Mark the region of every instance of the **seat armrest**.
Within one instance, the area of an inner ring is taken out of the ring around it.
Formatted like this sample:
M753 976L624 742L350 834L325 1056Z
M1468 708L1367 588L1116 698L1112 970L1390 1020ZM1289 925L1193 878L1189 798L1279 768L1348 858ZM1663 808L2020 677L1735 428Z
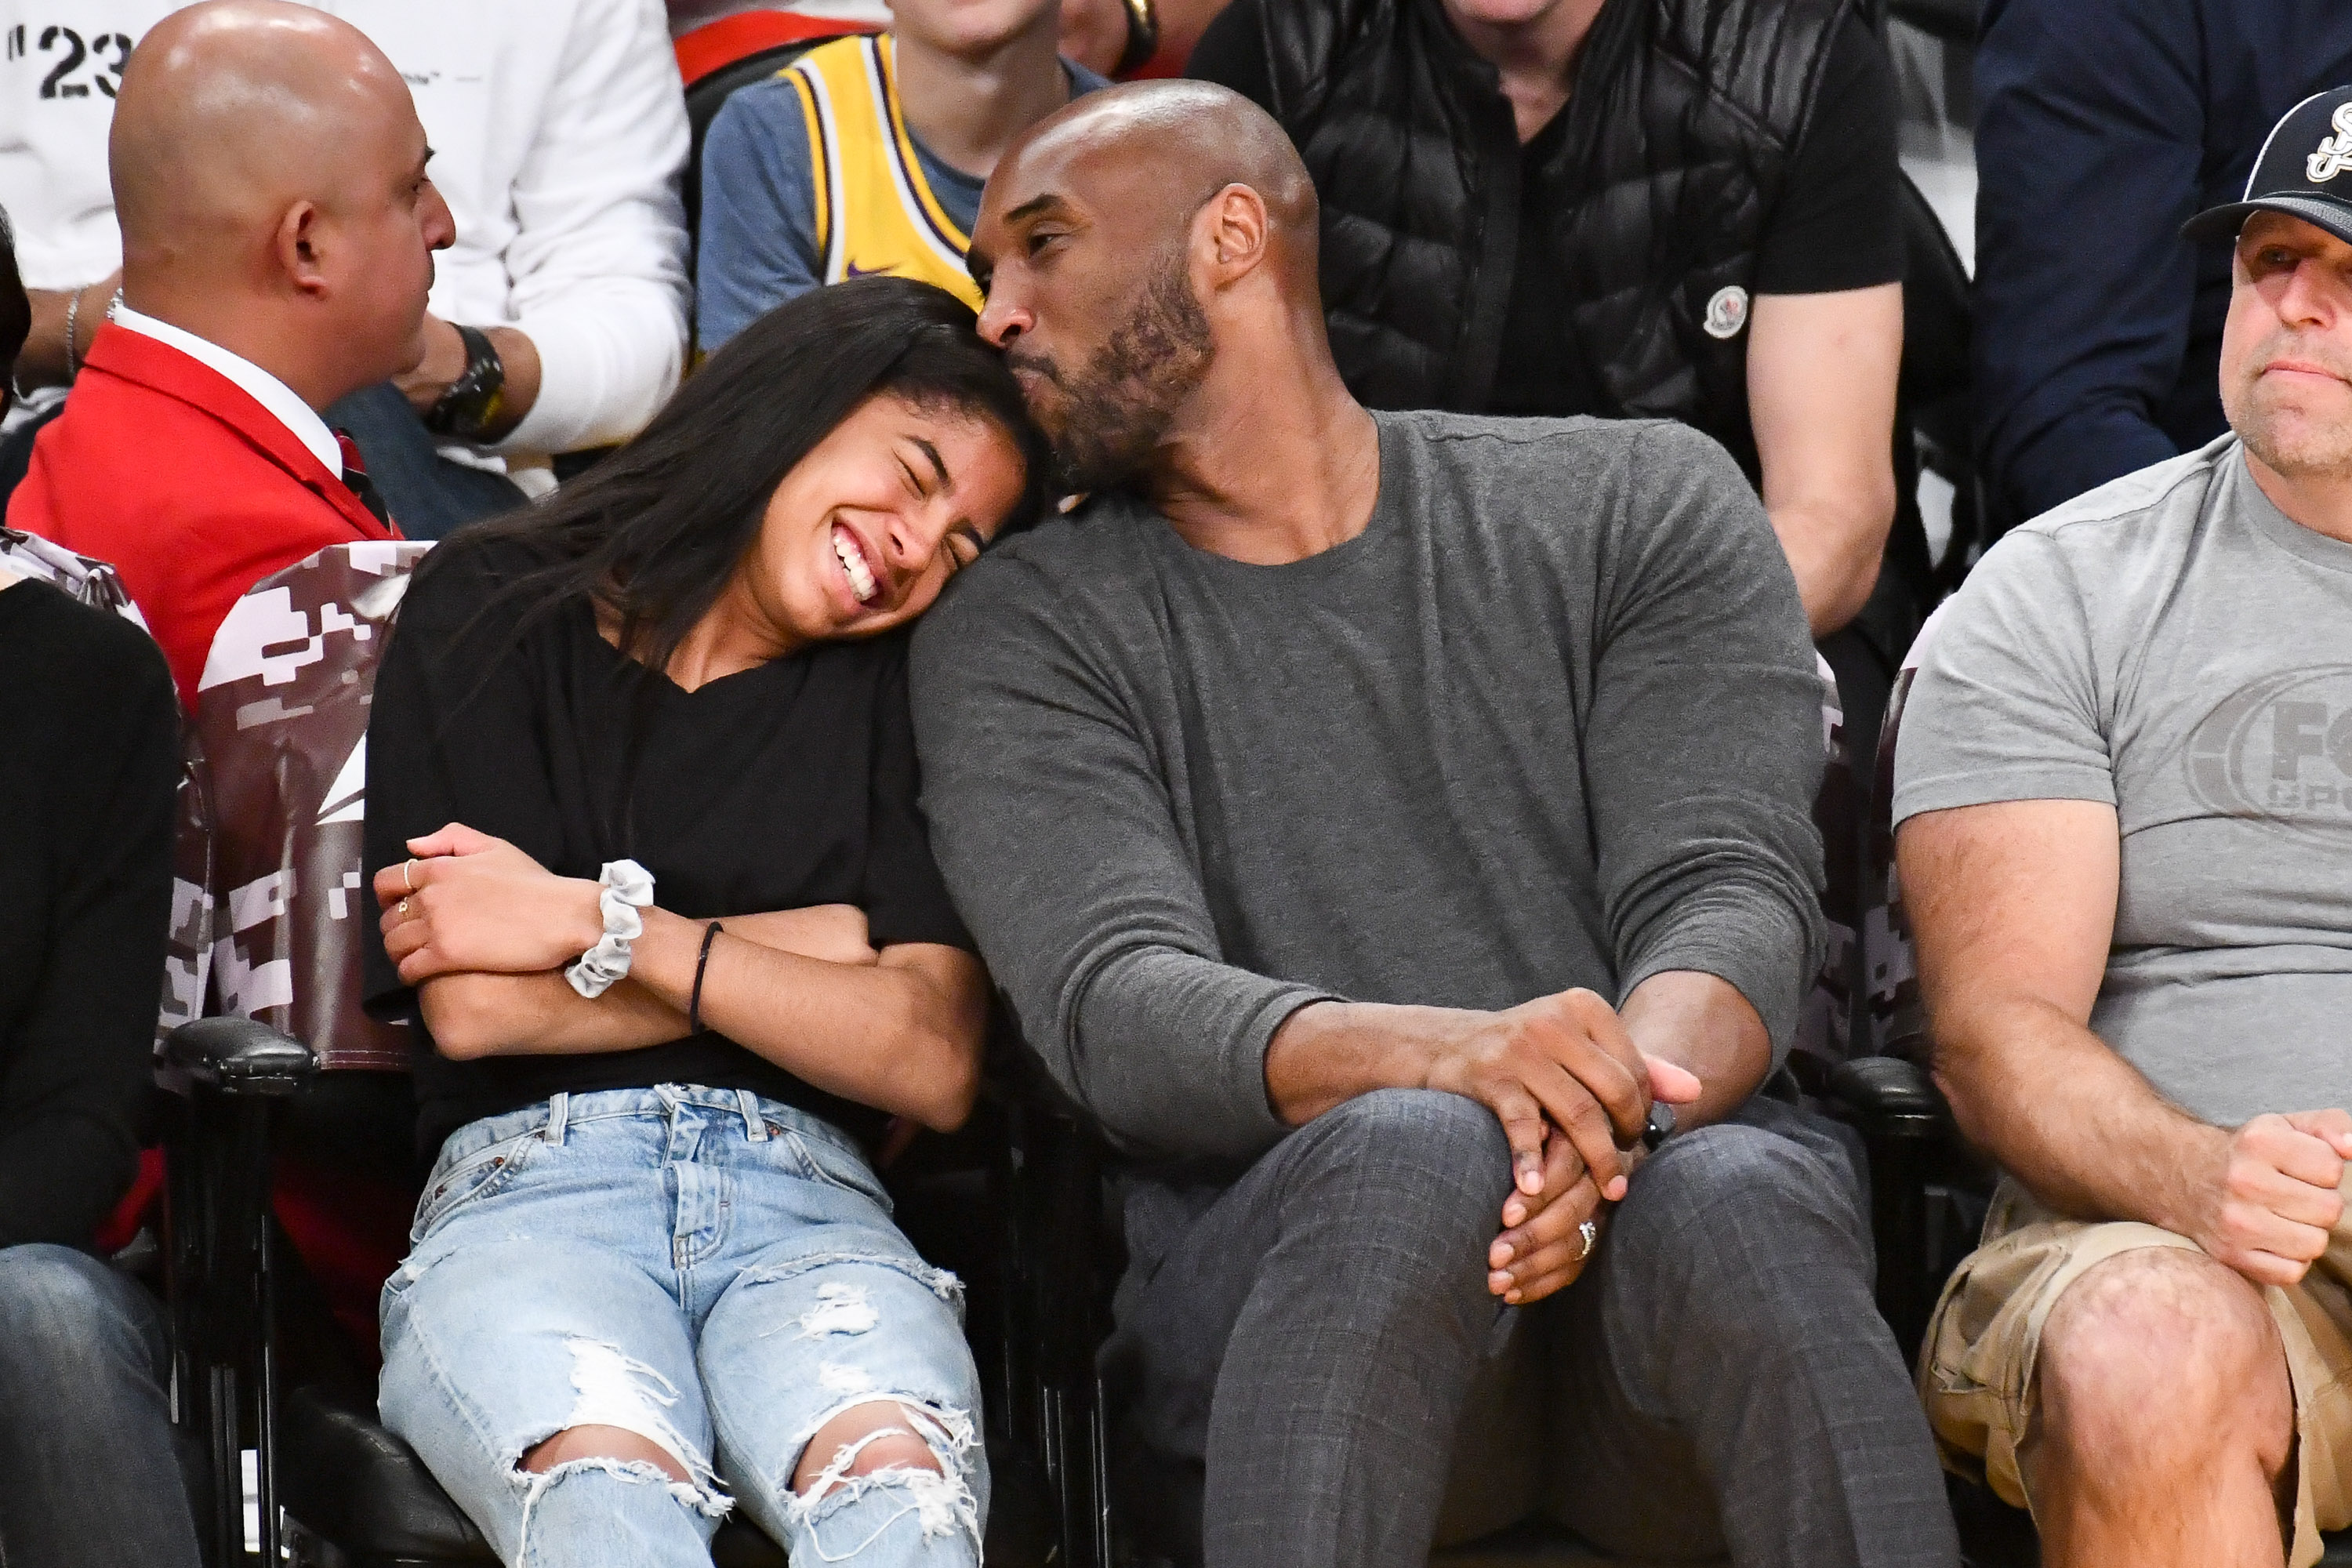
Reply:
M226 1094L242 1096L289 1096L302 1090L317 1074L317 1060L310 1047L255 1020L224 1016L200 1019L179 1026L164 1037L162 1054L165 1068L185 1073L195 1085Z
M1904 1058L1872 1056L1852 1058L1831 1068L1826 1085L1830 1096L1850 1110L1864 1134L1874 1137L1935 1137L1950 1124L1949 1107L1926 1070Z

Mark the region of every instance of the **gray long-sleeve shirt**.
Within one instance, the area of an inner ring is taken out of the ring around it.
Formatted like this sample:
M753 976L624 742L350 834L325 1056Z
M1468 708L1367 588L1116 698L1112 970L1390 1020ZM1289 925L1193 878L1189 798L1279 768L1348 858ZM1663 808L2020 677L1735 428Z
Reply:
M1652 973L1682 968L1720 974L1754 1004L1783 1054L1818 953L1820 844L1809 811L1822 763L1819 682L1794 581L1752 490L1718 447L1674 424L1380 414L1380 497L1360 536L1297 563L1257 567L1191 548L1146 505L1117 495L1006 544L967 571L918 631L911 673L932 843L960 910L1046 1068L1131 1153L1234 1160L1255 1156L1285 1131L1267 1101L1263 1055L1281 1021L1317 997L1493 1009L1580 984L1618 999Z

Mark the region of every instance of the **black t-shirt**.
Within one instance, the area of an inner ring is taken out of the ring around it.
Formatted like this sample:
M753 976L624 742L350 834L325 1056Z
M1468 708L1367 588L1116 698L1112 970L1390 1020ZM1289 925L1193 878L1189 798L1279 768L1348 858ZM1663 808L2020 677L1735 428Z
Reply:
M1850 14L1831 43L1811 126L1796 152L1777 208L1767 217L1752 291L1758 294L1820 293L1874 286L1901 279L1905 258L1898 196L1897 95L1885 47L1864 22ZM1528 185L1518 231L1520 240L1495 384L1484 412L1523 416L1613 415L1591 364L1576 349L1569 331L1570 298L1551 285L1541 195ZM1188 63L1188 75L1222 83L1265 107L1273 97L1259 16L1262 0L1234 0L1208 28ZM1569 117L1563 109L1523 149L1524 164L1540 163L1567 133Z
M917 806L919 783L906 689L904 636L822 644L687 691L630 662L601 637L586 603L566 605L512 645L511 610L475 616L501 583L533 562L520 546L457 544L437 549L409 591L378 678L368 739L368 872L405 858L404 840L456 821L510 841L558 875L594 879L606 860L635 858L654 876L658 906L698 920L840 902L863 909L876 946L917 942L972 948L938 874ZM714 1032L634 1052L492 1058L460 1063L439 1058L380 942L369 943L367 1004L380 1016L408 1018L418 1030L419 1148L428 1158L462 1124L572 1092L679 1083L748 1090L808 1110L863 1139L880 1131L882 1114L829 1095Z
M140 1109L152 1087L152 1056L171 907L173 802L179 770L179 713L169 671L154 641L125 619L85 606L37 579L0 589L0 812L12 835L0 858L0 1247L37 1241L86 1247L136 1173Z

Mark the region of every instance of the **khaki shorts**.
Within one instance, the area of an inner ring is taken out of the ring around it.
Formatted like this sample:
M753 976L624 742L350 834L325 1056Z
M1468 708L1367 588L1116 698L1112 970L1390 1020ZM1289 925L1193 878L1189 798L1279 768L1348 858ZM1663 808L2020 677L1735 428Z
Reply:
M1928 1328L1920 1370L1920 1390L1944 1462L1958 1474L1982 1480L2011 1506L2032 1506L2018 1461L2037 1406L2032 1383L2043 1324L2062 1294L2094 1266L2126 1252L2148 1247L2199 1250L2189 1239L2145 1223L2084 1223L2054 1216L2006 1179L1996 1193L1980 1243L1948 1284ZM2284 1345L2296 1407L2299 1479L2290 1568L2307 1568L2323 1554L2319 1532L2352 1527L2352 1211L2336 1226L2326 1253L2294 1288L2264 1290ZM2352 1173L2344 1190L2352 1199Z

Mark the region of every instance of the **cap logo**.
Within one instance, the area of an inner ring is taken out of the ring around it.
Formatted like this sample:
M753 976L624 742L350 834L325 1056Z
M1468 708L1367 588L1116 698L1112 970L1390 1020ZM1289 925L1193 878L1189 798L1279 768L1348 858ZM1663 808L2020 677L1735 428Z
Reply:
M2336 110L2331 120L2334 134L2323 137L2316 151L2306 160L2306 172L2313 184L2326 184L2348 168L2352 170L2352 103L2346 103Z

